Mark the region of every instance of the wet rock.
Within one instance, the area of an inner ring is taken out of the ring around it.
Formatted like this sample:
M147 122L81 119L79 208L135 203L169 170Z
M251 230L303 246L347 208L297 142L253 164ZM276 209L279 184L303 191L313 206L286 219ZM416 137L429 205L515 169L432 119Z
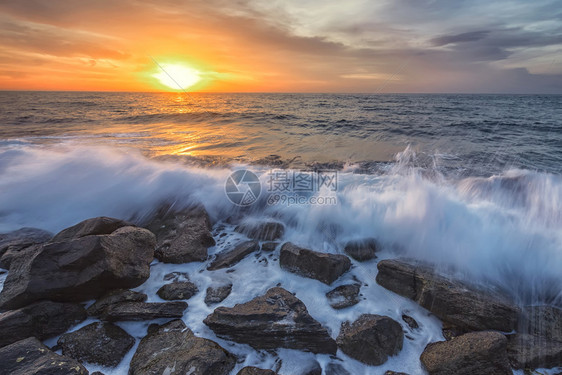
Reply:
M218 308L204 320L205 324L211 328L217 335L241 343L245 343L257 349L289 348L320 353L326 353L335 354L337 349L336 344L324 327L310 316L304 304L292 294L279 286L268 290L266 294L243 304L239 304L231 308L223 307Z
M418 329L419 327L419 326L416 320L410 316L405 314L402 315L402 320L407 323L410 328L413 329Z
M516 328L519 313L519 309L513 304L506 300L503 296L479 290L459 281L450 280L434 272L428 267L411 264L401 260L384 260L379 262L377 266L379 271L376 278L378 284L398 294L411 299L430 311L443 321L451 324L465 331L493 329L508 332Z
M127 226L118 229L110 234L88 235L59 242L50 242L45 244L31 256L11 264L10 271L0 294L0 309L14 309L42 299L47 299L64 302L73 302L84 301L98 297L107 291L119 288L130 288L138 286L148 279L150 272L150 264L153 258L155 242L154 235L145 229ZM54 238L68 238L69 233L59 236ZM77 229L78 235L83 232Z
M50 242L60 242L73 240L92 235L107 235L112 233L118 229L127 226L133 226L131 223L118 219L106 217L97 217L95 218L87 219L71 227L64 229L53 237Z
M549 368L562 366L562 342L530 334L516 334L507 336L508 340L507 349L508 357L513 368L517 369L532 368Z
M369 365L377 366L386 362L389 356L396 355L402 349L403 341L403 334L401 325L389 317L371 314L363 314L354 323L344 322L341 327L340 333L337 339L338 346L344 353L357 360Z
M248 366L243 368L236 374L239 375L277 375L277 373L271 370L261 369L256 367Z
M117 366L129 350L133 347L135 340L132 336L119 327L110 323L95 322L73 332L64 334L58 339L57 343L62 349L63 355L68 356L77 360L109 367Z
M130 366L129 375L174 374L207 375L227 375L234 368L236 361L235 357L216 343L207 339L196 337L190 329L180 320L175 320L161 326L155 327L142 339L132 360Z
M206 260L208 255L208 248L215 245L215 241L211 234L211 224L209 216L203 207L197 207L180 210L176 210L164 206L146 226L150 230L156 235L157 241L157 248L155 252L155 257L165 263L173 263L178 264L192 262L201 262Z
M348 257L342 255L323 253L318 252L298 247L289 242L281 246L280 258L279 260L281 268L305 277L316 279L324 283L329 285L350 269L351 263Z
M118 289L107 293L101 297L93 304L86 310L89 316L98 316L102 314L106 308L114 304L122 302L145 302L147 298L146 294L130 290L122 289Z
M384 375L409 375L409 374L401 372L397 372L388 370L388 371L385 372Z
M228 285L214 286L208 287L206 291L205 302L208 306L209 305L221 302L229 296L232 290L232 284L226 284Z
M303 375L322 375L322 369L318 361L314 360L312 361L311 361L309 365L303 367Z
M351 373L346 370L341 364L331 362L333 363L329 363L326 367L326 375L351 375Z
M420 358L422 363L430 375L447 375L451 374L462 375L471 375L475 374L484 375L500 375L502 374L511 375L512 371L509 365L506 351L507 341L506 337L502 333L491 331L484 331L482 332L472 332L454 338L449 341L438 342L427 345Z
M265 242L261 244L261 246L260 250L263 251L267 252L271 252L275 250L279 244L279 242Z
M562 342L562 309L552 306L541 305L539 306L527 306L523 309L518 328L518 332L527 333L545 338L550 340L554 340Z
M380 246L377 240L373 238L364 238L366 239L355 240L347 242L345 246L344 251L351 257L356 260L361 261L365 261L370 260L376 258L376 252L379 252Z
M164 285L157 291L157 295L161 298L165 300L179 300L188 299L197 294L199 290L195 284L191 282L187 281L181 282L177 281L172 283Z
M228 251L224 251L218 254L211 264L209 265L208 270L216 270L230 267L239 262L249 254L258 250L259 246L258 242L254 241L247 241L239 244L232 250Z
M327 293L326 292L326 297L328 298L330 306L335 309L341 309L352 306L360 302L358 297L360 289L360 285L356 284L349 284L345 285L339 286Z
M0 374L11 375L28 375L32 374L51 375L88 375L88 371L76 360L54 353L41 343L38 339L33 337L16 342L0 349Z
M188 303L181 301L175 301L173 302L157 303L135 302L125 302L109 305L103 312L100 317L102 320L111 321L135 321L150 320L160 318L181 318L185 309L188 307Z
M12 260L18 257L23 256L28 253L34 249L38 248L38 245L42 244L52 238L52 233L40 229L27 227L7 233L0 234L0 268L9 269Z
M67 303L60 303L48 301L40 301L19 309L5 312L0 315L0 347L5 346L28 337L35 337L41 340L64 333L72 326L86 319L86 313L83 307L79 304Z
M189 281L189 276L187 272L172 272L167 274L166 274L163 279L165 281Z
M283 224L276 222L262 222L260 223L244 223L236 227L234 231L244 234L248 237L260 241L272 241L280 239L284 234L285 229Z

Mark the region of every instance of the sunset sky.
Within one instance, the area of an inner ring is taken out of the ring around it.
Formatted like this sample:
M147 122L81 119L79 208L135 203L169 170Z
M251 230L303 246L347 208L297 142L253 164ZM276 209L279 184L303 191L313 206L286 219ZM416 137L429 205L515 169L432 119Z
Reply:
M467 92L562 93L562 1L464 0L323 0L205 0L201 1L151 0L5 0L0 3L0 90L43 90L161 91L167 87L155 76L162 72L156 63L171 67L180 65L196 73L198 82L188 87L188 91L279 92Z

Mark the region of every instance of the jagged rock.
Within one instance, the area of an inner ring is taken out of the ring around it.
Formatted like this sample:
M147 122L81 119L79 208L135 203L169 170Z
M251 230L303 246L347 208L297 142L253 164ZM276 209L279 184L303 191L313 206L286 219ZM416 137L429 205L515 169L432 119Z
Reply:
M209 305L221 302L229 296L232 290L232 286L231 282L230 284L213 287L213 286L207 288L206 293L205 300L204 300L207 305Z
M219 307L205 319L204 323L208 326L219 336L241 343L245 343L257 349L291 348L318 353L326 353L335 354L337 349L336 344L324 327L310 316L304 304L292 294L279 286L268 290L265 295L257 297L250 301L230 308L224 307Z
M507 349L508 357L513 368L517 369L532 368L549 368L562 366L562 342L529 334L516 334L507 336L508 340Z
M329 285L350 269L351 263L348 257L342 255L323 253L318 252L298 247L289 242L281 246L280 258L279 260L281 268L305 277L316 279Z
M64 229L53 237L50 242L57 242L68 241L92 235L105 235L110 234L120 228L127 226L133 226L131 223L118 219L106 217L97 217L95 218L87 219L71 227Z
M326 375L351 375L350 372L345 369L341 364L332 362L332 363L327 364L326 369Z
M519 313L519 309L500 295L495 295L477 289L459 281L454 281L437 274L427 267L414 265L400 260L383 260L378 263L378 272L376 279L378 284L398 294L411 299L430 311L443 321L452 324L465 331L493 329L508 332L516 328Z
M26 227L8 233L0 234L0 268L9 269L11 263L13 259L28 253L30 247L37 248L41 244L52 238L52 233L39 229Z
M261 244L260 250L263 251L267 252L271 252L275 250L279 244L279 242L265 242Z
M88 325L78 330L64 334L58 339L57 343L62 349L63 355L68 356L74 359L104 366L111 367L118 365L129 350L133 347L135 340L132 336L119 327L110 323L105 323L97 322Z
M67 331L73 325L86 319L86 313L83 307L79 304L67 303L60 303L48 301L41 301L16 310L8 311L0 314L0 347L2 347L15 342L32 336L42 340L58 335Z
M41 375L88 375L88 371L77 361L71 358L59 355L51 351L36 338L31 337L11 344L0 349L0 374L5 375L28 375L32 374Z
M64 241L46 243L30 257L12 263L0 297L0 309L14 309L42 299L47 299L64 302L84 301L95 298L112 289L136 287L148 279L150 272L150 264L153 258L155 242L154 235L145 229L127 226L119 228L110 234L90 235L66 240L71 233L83 234L84 230L74 229L70 232L64 232L54 237Z
M271 370L256 368L258 367L247 366L238 371L237 375L277 375L276 371Z
M366 239L355 240L347 242L344 248L345 252L354 259L360 261L365 261L370 260L376 258L376 252L379 252L380 246L377 240L373 238L364 238Z
M328 298L330 306L335 309L341 309L352 306L360 302L358 297L360 289L360 285L356 284L349 284L345 285L339 286L327 293L326 292L326 297Z
M412 329L418 329L419 327L419 326L416 320L412 317L408 315L404 314L402 314L402 320L408 324L408 326Z
M539 306L526 306L523 310L517 330L522 333L527 333L548 339L562 342L562 309L552 306L541 305Z
M168 284L162 286L157 292L159 297L165 300L179 300L188 299L197 294L199 290L195 284L191 282L187 281L179 282L181 281L175 281L175 282Z
M185 309L188 307L188 303L181 301L175 301L173 302L157 303L135 302L125 302L113 304L107 307L102 313L100 318L107 321L135 321L150 320L160 318L181 318Z
M403 341L403 334L401 325L389 317L371 314L363 314L354 323L344 322L341 327L340 333L337 339L338 346L344 353L357 360L367 364L377 366L386 362L389 356L395 355L402 349Z
M280 223L276 222L269 222L253 223L247 222L249 223L244 223L236 227L234 231L244 234L248 237L260 241L273 241L279 239L283 236L284 232L284 225Z
M175 210L168 207L163 207L156 215L146 227L156 235L157 241L157 248L155 252L155 257L165 263L173 263L178 264L192 262L197 262L206 261L208 254L208 248L215 245L215 241L210 232L211 228L211 223L208 214L203 207L188 208L181 210Z
M258 242L254 241L247 241L239 244L232 250L224 252L219 253L207 269L210 270L216 270L230 267L235 264L239 262L249 254L258 250L259 246Z
M118 289L107 293L101 297L86 310L89 316L97 316L101 315L108 306L122 302L144 302L148 299L146 294L130 290L122 289Z
M236 361L235 357L216 343L207 339L196 337L190 329L180 320L175 320L160 326L151 328L148 335L142 339L135 354L132 359L130 366L129 375L176 374L205 375L227 375L234 368Z
M462 375L471 375L475 374L484 375L490 375L513 374L508 362L506 347L507 341L505 336L499 332L489 331L484 331L480 332L472 332L454 338L449 341L436 342L427 345L420 359L430 375L447 375L451 374Z

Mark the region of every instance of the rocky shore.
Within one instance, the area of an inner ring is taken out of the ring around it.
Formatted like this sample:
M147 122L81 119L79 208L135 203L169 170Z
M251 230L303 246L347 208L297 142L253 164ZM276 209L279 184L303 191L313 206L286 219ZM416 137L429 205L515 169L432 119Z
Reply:
M8 270L0 296L0 374L87 374L92 365L110 370L119 366L127 374L254 375L350 375L345 363L352 361L373 368L372 374L403 374L388 364L403 351L406 344L423 326L405 311L389 316L378 313L361 313L335 329L317 320L318 312L297 297L297 291L278 285L272 285L260 294L235 304L225 303L236 288L236 281L225 278L238 264L251 257L277 268L278 272L313 281L328 291L315 297L326 302L333 311L352 311L363 303L362 288L375 281L344 277L367 261L377 284L385 288L388 298L407 299L422 313L442 322L442 334L429 342L418 356L406 358L420 364L421 371L430 374L512 374L513 370L523 370L532 375L533 369L562 367L562 309L555 306L520 306L499 292L481 288L436 272L431 266L404 259L375 260L382 247L375 238L356 239L343 245L340 254L319 252L284 240L286 227L276 220L257 222L240 220L232 225L238 242L224 242L224 250L212 255L209 251L225 236L223 223L213 223L203 207L175 209L165 205L144 223L131 223L120 219L101 217L85 220L54 235L38 229L26 228L0 235L0 266ZM268 368L251 367L236 351L238 346L248 346L257 352L274 358L280 350L308 353L323 359L300 366L300 373L286 372L280 360ZM197 263L213 282L205 289L193 281L194 273L175 271L164 275L158 288L153 294L140 291L156 265L163 263L179 265ZM203 337L190 326L190 301L199 297L211 311L202 321L207 337ZM142 322L147 326L140 338L127 330L130 322Z

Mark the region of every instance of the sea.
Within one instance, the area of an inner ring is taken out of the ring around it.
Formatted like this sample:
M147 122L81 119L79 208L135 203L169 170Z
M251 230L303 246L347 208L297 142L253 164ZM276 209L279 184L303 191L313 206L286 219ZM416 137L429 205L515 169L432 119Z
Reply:
M341 323L365 313L388 315L398 321L405 312L417 320L421 328L408 331L402 352L381 366L366 366L339 352L336 357L280 349L276 353L260 351L216 337L201 321L214 309L203 303L204 291L191 299L184 320L197 335L210 338L242 358L233 373L248 365L277 369L284 374L299 374L310 361L318 361L325 371L335 363L352 374L382 374L387 370L424 374L418 359L427 343L442 340L441 322L413 303L376 285L376 263L382 259L402 257L430 263L447 274L507 294L521 305L546 304L562 307L562 95L420 94L279 94L47 92L4 92L0 92L0 233L31 226L55 232L90 217L109 216L141 223L165 203L178 208L203 203L213 220L217 245L208 250L211 255L227 250L245 238L234 231L235 221L280 221L287 227L283 240L318 251L340 253L348 240L373 237L383 246L376 260L353 263L352 270L330 286L283 271L278 266L278 252L253 254L228 271L207 271L204 263L174 265L154 263L149 281L136 289L149 294L149 301L161 301L155 292L163 283L163 276L170 271L187 272L202 292L211 284L228 281L235 285L224 306L245 302L278 284L295 293L306 305L311 315L337 336ZM332 310L323 295L335 286L360 280L362 301L352 308ZM148 322L119 323L139 340L146 334ZM89 370L101 370L106 374L125 374L134 348L119 367L111 369L88 365Z

